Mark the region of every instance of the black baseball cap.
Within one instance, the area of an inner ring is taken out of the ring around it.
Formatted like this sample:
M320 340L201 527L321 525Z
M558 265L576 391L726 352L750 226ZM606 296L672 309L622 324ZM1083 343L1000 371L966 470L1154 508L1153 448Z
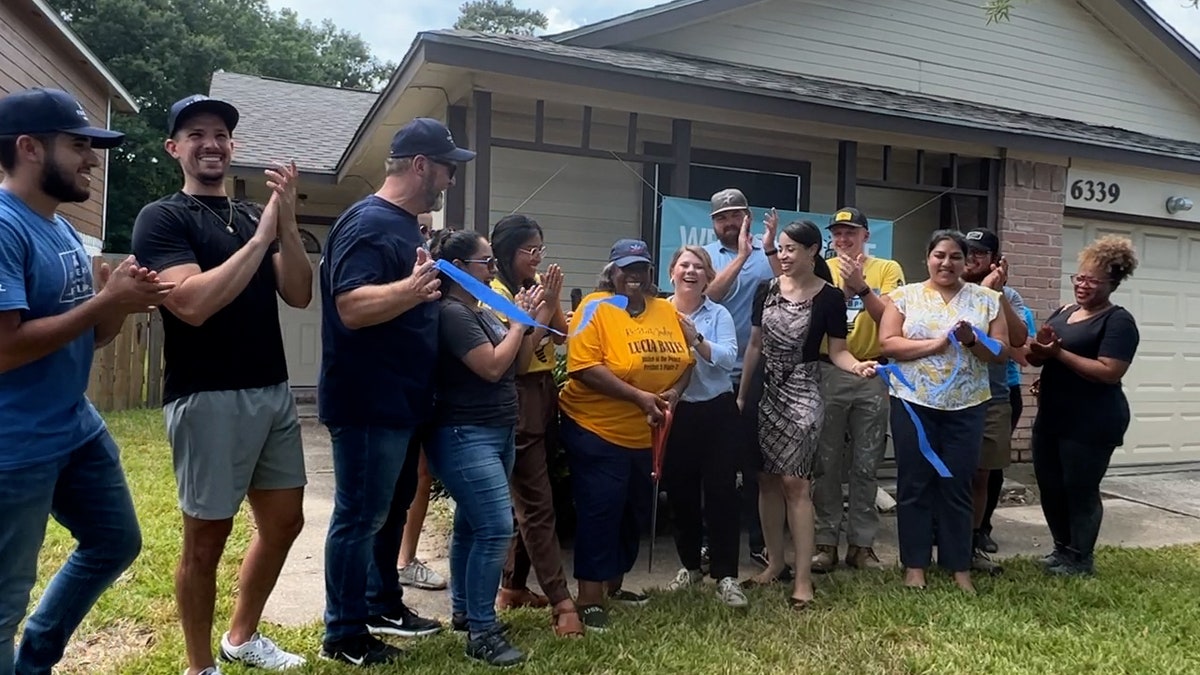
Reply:
M66 133L91 139L93 148L107 149L119 146L126 137L123 133L92 126L82 105L72 96L63 90L51 88L33 88L12 93L0 99L0 135L8 137L31 134L43 134Z
M987 229L981 228L977 228L966 232L964 236L967 242L968 248L986 251L990 253L995 253L999 251L1000 247L1000 243L997 235L993 232Z
M240 116L238 111L232 104L200 94L196 94L177 101L172 105L169 113L167 127L169 136L174 136L182 123L192 116L203 113L211 113L222 119L226 126L228 131L232 132L239 122Z
M869 223L867 218L862 212L855 208L851 207L844 207L834 213L827 228L828 229L841 225L869 229Z
M652 264L648 248L644 241L633 239L619 239L611 248L609 260L618 267L624 267L637 263L643 263Z
M415 118L397 131L392 140L390 151L390 158L407 158L419 155L452 162L465 162L473 160L476 156L476 152L457 147L449 129L440 121L430 118Z

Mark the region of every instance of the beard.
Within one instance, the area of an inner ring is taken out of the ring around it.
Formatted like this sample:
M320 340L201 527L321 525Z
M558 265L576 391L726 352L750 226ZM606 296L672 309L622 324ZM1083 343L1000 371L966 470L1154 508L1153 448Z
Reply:
M74 174L66 172L61 165L51 157L47 157L47 162L44 164L40 187L45 194L62 203L79 203L87 201L91 196L90 187L79 187L74 178Z
M422 182L422 190L427 212L441 211L444 206L444 192L436 187L433 175L427 175Z

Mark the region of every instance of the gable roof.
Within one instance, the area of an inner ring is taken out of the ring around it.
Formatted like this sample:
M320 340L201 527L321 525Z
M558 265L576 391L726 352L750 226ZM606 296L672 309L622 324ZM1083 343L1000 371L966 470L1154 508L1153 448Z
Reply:
M234 164L241 167L266 168L274 162L294 159L301 171L308 173L333 173L352 138L379 96L375 92L307 84L222 71L212 74L209 95L226 101L238 108L241 116L236 133L237 143Z
M564 44L591 47L609 47L632 42L675 30L698 22L711 20L723 14L760 4L769 0L673 0L664 3L545 37L550 40ZM1200 48L1192 44L1153 10L1145 0L1115 0L1119 5L1196 72L1200 74ZM1113 2L1114 0L1096 0L1100 2ZM1084 4L1094 0L1079 0Z
M41 18L63 37L70 45L73 51L87 63L109 86L111 95L116 97L118 101L117 108L125 112L137 113L140 109L134 98L103 63L69 27L56 10L52 8L46 0L21 0L27 3L33 15Z

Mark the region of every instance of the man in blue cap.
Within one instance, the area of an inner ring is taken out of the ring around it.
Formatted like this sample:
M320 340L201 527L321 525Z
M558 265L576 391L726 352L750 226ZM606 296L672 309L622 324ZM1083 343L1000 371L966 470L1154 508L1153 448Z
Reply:
M393 138L382 188L348 208L332 226L320 268L323 354L318 392L319 417L331 434L336 490L325 550L326 610L322 657L360 666L391 662L402 652L378 639L375 635L420 636L441 630L440 623L418 616L403 603L396 565L406 513L416 491L416 462L408 458L412 436L428 420L433 396L433 373L437 358L439 284L436 270L426 251L417 215L442 209L444 192L453 185L459 164L472 160L476 153L457 147L447 127L435 119L416 118L399 130Z
M259 632L259 619L292 545L303 525L303 489L307 482L299 419L289 383L278 309L280 298L291 307L304 308L311 302L313 269L299 235L295 212L298 177L294 163L265 171L271 196L265 207L227 196L226 177L234 149L232 135L240 116L232 104L195 94L176 102L169 111L165 149L182 168L182 189L143 207L135 222L131 244L138 259L160 270L163 278L180 284L161 310L165 335L164 414L173 460L183 524L182 552L174 584L188 663L185 675L218 675L212 644L217 569L242 501L248 501L257 526L239 573L237 598L229 628L220 638L220 658L271 670L297 667L306 660L286 651Z
M103 591L132 563L142 548L140 531L116 445L86 394L94 351L111 341L120 331L128 313L152 311L173 289L129 256L114 270L103 264L93 280L92 263L76 230L56 211L62 203L83 203L91 197L92 170L102 164L94 149L110 149L122 143L124 134L91 126L83 107L70 95L58 89L30 89L0 98L0 163L4 176L0 189L0 515L0 675L49 672L61 658L67 641ZM13 641L37 577L38 558L50 514L77 540L77 547L46 587L36 610L29 616L15 660Z

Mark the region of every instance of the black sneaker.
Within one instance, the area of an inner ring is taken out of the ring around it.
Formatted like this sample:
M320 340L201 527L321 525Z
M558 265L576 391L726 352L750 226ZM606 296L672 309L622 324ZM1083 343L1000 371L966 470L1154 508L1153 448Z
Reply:
M623 604L635 606L643 606L649 603L649 597L645 595L623 589L619 589L608 594L609 599Z
M469 626L467 614L455 612L451 618L451 626L453 631L465 633L469 632ZM509 623L505 622L498 622L497 624L503 632L507 632L511 627Z
M465 653L469 657L497 667L509 667L517 665L525 661L525 655L509 643L501 626L497 626L476 638L469 639L466 646Z
M405 637L421 637L436 634L442 630L442 625L438 621L421 617L408 607L401 604L399 612L392 616L382 615L371 617L367 622L367 628L371 635L385 635Z
M319 654L320 658L362 667L387 664L395 662L404 656L403 651L380 640L370 635L361 635L334 642L324 642Z
M998 552L998 545L990 535L990 532L980 530L975 533L974 547L980 549L989 554Z
M581 621L585 626L587 631L603 632L608 628L609 620L607 611L602 605L582 605L578 607Z

